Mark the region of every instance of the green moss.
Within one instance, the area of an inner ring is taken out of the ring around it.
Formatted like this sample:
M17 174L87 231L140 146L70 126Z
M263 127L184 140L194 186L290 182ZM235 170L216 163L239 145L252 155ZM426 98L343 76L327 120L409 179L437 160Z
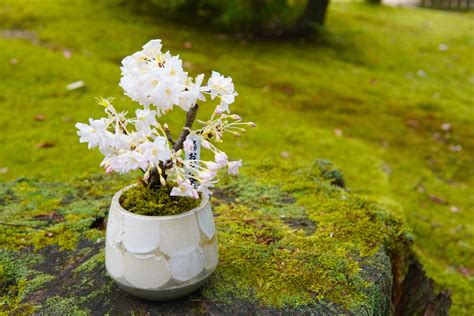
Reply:
M205 294L219 301L235 296L262 304L277 307L310 305L315 303L322 304L326 300L352 311L368 311L374 313L391 306L384 293L390 293L391 287L380 289L380 283L391 282L390 264L387 257L380 259L380 254L387 250L394 254L405 252L410 242L406 225L402 217L381 207L370 199L348 193L334 185L332 179L323 176L327 168L318 164L305 167L297 167L292 163L277 163L269 160L256 168L267 176L255 179L245 175L237 179L227 178L224 182L227 194L220 198L220 205L214 209L219 230L220 263L215 276L205 290ZM291 228L287 223L288 218L305 216L316 223L317 230L308 236L303 230ZM298 212L283 214L278 210L285 204L284 209L297 208ZM362 264L377 270L371 274L363 271ZM227 204L230 198L239 202ZM280 178L278 174L285 175L285 181Z
M45 303L45 308L50 314L59 315L65 315L63 314L72 315L85 316L91 314L91 311L82 309L77 306L74 298L65 298L56 296L47 299Z
M57 245L64 249L74 249L80 238L86 237L97 240L104 237L104 232L93 225L94 221L104 219L110 205L111 198L115 191L123 187L130 179L115 176L113 177L97 177L89 179L77 179L68 183L44 183L28 180L0 184L0 192L9 192L10 198L0 205L2 212L0 212L0 240L5 250L12 250L16 251L28 247L38 250L50 245Z
M305 166L268 161L256 166L256 177L244 174L240 178L226 177L221 184L223 190L216 192L214 213L218 231L220 264L215 274L203 291L206 297L218 302L233 302L236 298L268 307L287 308L318 306L337 311L341 308L354 311L371 310L385 297L378 287L379 281L364 274L363 265L376 266L369 260L385 248L393 252L403 251L406 230L403 220L366 198L355 196L331 184L331 179L322 178L322 168L314 165ZM103 264L104 253L96 248L68 251L75 248L79 241L88 237L103 238L103 232L92 226L93 221L104 214L115 189L121 187L121 178L113 178L118 182L109 193L108 188L112 180L108 177L93 177L94 181L79 179L69 185L28 181L20 185L13 182L0 185L0 190L11 192L11 202L1 206L3 220L17 223L12 215L30 227L0 226L0 240L7 248L17 251L29 246L39 250L48 245L57 245L59 251L71 252L64 264L71 268L73 277L84 276L81 284L93 284L93 277ZM8 289L2 292L12 308L30 308L23 299L52 280L48 274L37 274L29 262L18 265L10 253L3 261L2 269L9 283ZM79 306L102 295L107 288L86 290L87 295L76 297L53 297L40 308L45 311L83 310ZM311 234L289 224L289 220L303 218L313 221L316 227ZM38 222L29 214L39 205L43 205L41 212L37 212ZM26 208L16 209L14 200L20 196ZM58 200L60 196L68 196L59 203L46 202ZM87 258L81 264L76 263L79 258ZM32 228L33 223L40 225L40 229ZM40 201L37 196L44 196L46 200ZM277 176L284 174L286 179ZM312 181L307 181L309 175Z
M100 251L99 253L93 256L89 259L74 269L74 273L89 272L93 270L99 266L97 265L103 265L105 261L105 255L103 251Z
M45 273L37 272L33 272L31 276L29 276L26 284L27 284L25 291L23 294L24 297L28 297L29 294L33 293L44 286L49 282L55 279L56 278L52 275Z
M150 188L141 184L139 184L123 192L120 198L120 203L122 207L130 212L141 215L154 216L159 216L176 215L193 209L199 205L201 200L187 197L170 196L170 194L172 187L166 186L161 186L155 189Z
M33 274L29 271L29 267L41 261L40 257L36 255L28 254L19 255L19 254L2 249L0 252L0 303L0 314L3 312L7 312L21 314L29 314L34 311L34 307L27 302L23 301L25 296L34 288L42 283L39 279L43 279L43 276Z

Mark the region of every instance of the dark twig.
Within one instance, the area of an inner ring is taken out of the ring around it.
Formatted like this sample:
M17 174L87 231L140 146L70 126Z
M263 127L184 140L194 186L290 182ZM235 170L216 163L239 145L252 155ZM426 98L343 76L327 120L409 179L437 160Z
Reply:
M181 133L181 134L174 145L173 144L173 149L175 152L183 148L183 144L186 138L190 133L190 129L196 117L197 112L198 108L198 105L196 104L188 111L186 117L186 121Z
M169 142L174 146L175 144L175 142L174 142L170 131L167 125L165 125L164 128L164 130L166 134L166 136Z
M167 126L164 126L163 128L166 134L167 138L173 146L173 149L175 152L183 148L183 144L186 138L189 134L193 123L196 117L198 106L196 103L187 113L185 124L179 137L175 143L173 140L171 134ZM158 188L161 184L160 177L160 173L157 167L154 167L149 170L149 175L147 183L150 188ZM163 177L166 181L166 175L164 171L172 166L171 160L165 162L159 161L159 167L162 173L161 177Z
M160 178L158 170L156 167L154 167L149 170L149 174L148 185L150 188L156 188L160 186Z

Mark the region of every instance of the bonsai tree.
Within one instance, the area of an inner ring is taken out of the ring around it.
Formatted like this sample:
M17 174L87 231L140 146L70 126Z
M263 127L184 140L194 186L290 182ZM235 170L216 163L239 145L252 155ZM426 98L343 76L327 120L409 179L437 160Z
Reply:
M210 190L217 181L217 172L221 169L226 169L231 174L237 174L239 167L243 164L241 160L229 161L226 153L215 146L221 142L224 132L239 136L247 126L254 127L253 122L243 122L240 116L231 113L230 106L237 96L232 79L214 71L205 85L203 73L193 78L183 70L183 63L179 56L174 56L167 52L162 52L161 40L157 39L149 41L141 50L122 60L120 85L127 96L141 105L135 112L135 117L127 117L127 112L118 112L112 103L112 99L98 98L98 103L104 107L106 117L98 119L89 118L89 124L76 123L81 143L88 143L89 149L98 148L104 156L101 166L108 172L126 173L140 168L144 173L142 182L149 188L156 189L163 187L170 188L169 196L183 196L197 199L200 191L209 195ZM166 123L161 121L165 115L177 107L185 113L185 122L178 137L174 139ZM213 102L215 107L210 118L205 121L195 119L199 108L198 101L202 103ZM200 160L200 146L213 153L214 160L206 161ZM192 127L195 120L198 126Z

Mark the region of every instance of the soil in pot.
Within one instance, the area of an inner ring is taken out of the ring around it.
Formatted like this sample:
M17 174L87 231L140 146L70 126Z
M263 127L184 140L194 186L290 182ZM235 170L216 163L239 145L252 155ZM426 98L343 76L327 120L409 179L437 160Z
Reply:
M189 197L170 196L170 193L173 187L167 186L162 186L152 189L140 183L139 184L123 192L120 198L120 203L122 207L130 212L141 215L154 216L163 216L176 215L190 210L200 205L201 199L196 199Z

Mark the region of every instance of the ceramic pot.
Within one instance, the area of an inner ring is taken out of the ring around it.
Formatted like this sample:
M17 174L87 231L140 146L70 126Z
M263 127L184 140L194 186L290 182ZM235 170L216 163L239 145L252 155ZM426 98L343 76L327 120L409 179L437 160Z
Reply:
M121 207L119 199L123 191L133 186L129 186L116 193L112 200L107 224L105 258L107 272L120 288L133 295L148 300L169 300L184 296L199 288L215 269L218 262L218 252L216 231L210 203L208 195L204 195L199 206L184 213L171 216L147 216L131 213Z

